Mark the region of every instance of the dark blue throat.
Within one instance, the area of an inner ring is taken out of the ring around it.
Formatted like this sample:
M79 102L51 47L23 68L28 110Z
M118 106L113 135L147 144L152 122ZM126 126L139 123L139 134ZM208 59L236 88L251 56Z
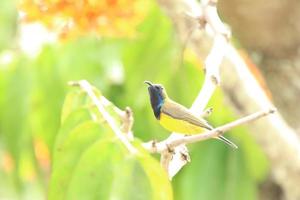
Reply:
M161 93L154 88L153 87L149 87L148 89L150 97L151 104L152 108L154 114L157 119L160 119L161 110L161 106L162 107L164 102L164 98L162 97Z

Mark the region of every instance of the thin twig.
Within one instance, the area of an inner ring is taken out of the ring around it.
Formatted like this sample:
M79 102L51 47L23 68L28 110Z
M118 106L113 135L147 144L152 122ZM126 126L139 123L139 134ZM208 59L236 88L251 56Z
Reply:
M230 35L231 35L230 30L225 24L223 24L217 12L216 5L217 1L211 0L203 0L201 6L195 1L189 1L191 10L187 12L197 20L198 18L199 27L204 27L201 25L205 25L207 32L214 37L214 42L210 52L207 57L205 63L205 78L203 86L193 104L190 110L196 115L200 116L199 113L203 113L203 111L208 103L214 92L220 83L220 76L219 69L225 55ZM187 149L184 144L175 147L174 152L170 161L170 156L161 156L161 163L165 165L163 166L168 172L170 178L176 174L189 160L189 154L187 153ZM172 141L174 136L175 137L180 140L183 137L173 132L170 137L165 141ZM182 155L188 159L181 159ZM168 161L162 160L166 158L169 159ZM164 154L166 154L164 150Z
M189 136L187 136L180 139L174 140L170 143L168 145L169 148L173 148L182 144L188 144L197 142L211 138L217 137L219 135L225 134L223 133L233 128L234 127L256 120L259 118L266 116L275 112L276 110L275 108L271 108L271 109L260 111L257 112L229 123L225 125L218 127L210 131L204 132L205 133Z
M89 97L90 97L92 101L96 106L98 110L102 115L105 120L109 125L115 134L125 146L128 150L130 153L135 154L138 152L136 148L129 142L125 135L121 132L119 128L116 124L114 120L105 109L104 107L93 91L92 86L85 80L80 80L82 81L74 82L69 82L69 85L74 86L79 86L82 90L86 92Z
M177 147L183 144L187 144L194 143L221 135L225 132L235 127L258 119L259 118L266 116L275 112L276 110L275 108L271 108L266 110L265 110L254 113L247 116L234 121L224 125L216 128L210 131L205 132L200 134L188 136L183 136L179 138L176 138L172 140L168 140L168 139L161 142L157 143L153 141L150 143L144 143L143 146L149 151L153 153L161 153L167 151L172 151Z

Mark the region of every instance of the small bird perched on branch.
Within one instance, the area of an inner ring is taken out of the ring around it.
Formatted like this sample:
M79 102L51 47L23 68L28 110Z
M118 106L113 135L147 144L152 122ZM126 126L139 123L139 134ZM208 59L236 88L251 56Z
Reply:
M159 84L153 84L149 81L145 81L144 83L148 84L148 91L150 96L150 100L153 112L156 118L164 128L170 131L184 134L188 135L197 134L202 133L204 129L211 130L214 128L206 122L206 121L196 116L187 108L177 103L169 98L163 86ZM238 148L235 144L220 134L217 139L221 140L233 148Z

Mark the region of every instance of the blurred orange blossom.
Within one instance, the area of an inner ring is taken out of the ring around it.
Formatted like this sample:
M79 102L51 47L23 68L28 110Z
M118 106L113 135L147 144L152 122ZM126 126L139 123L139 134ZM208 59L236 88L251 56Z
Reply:
M135 33L136 27L144 18L147 12L149 1L147 0L20 0L19 9L22 14L21 20L26 23L29 22L40 22L46 26L49 30L57 33L62 38L66 38L93 33L98 36L121 37L132 37Z

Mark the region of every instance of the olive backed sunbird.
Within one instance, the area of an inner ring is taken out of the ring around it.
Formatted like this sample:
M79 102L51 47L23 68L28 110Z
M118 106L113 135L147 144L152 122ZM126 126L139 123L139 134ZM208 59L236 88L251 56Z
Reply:
M153 112L156 118L164 128L170 131L179 133L187 135L198 134L202 132L206 129L211 131L213 128L207 121L196 116L188 109L182 105L170 99L167 94L163 86L159 84L153 84L149 81L145 81L144 83L148 84L148 90L151 104ZM234 148L238 148L235 144L221 135L215 137L224 142Z

